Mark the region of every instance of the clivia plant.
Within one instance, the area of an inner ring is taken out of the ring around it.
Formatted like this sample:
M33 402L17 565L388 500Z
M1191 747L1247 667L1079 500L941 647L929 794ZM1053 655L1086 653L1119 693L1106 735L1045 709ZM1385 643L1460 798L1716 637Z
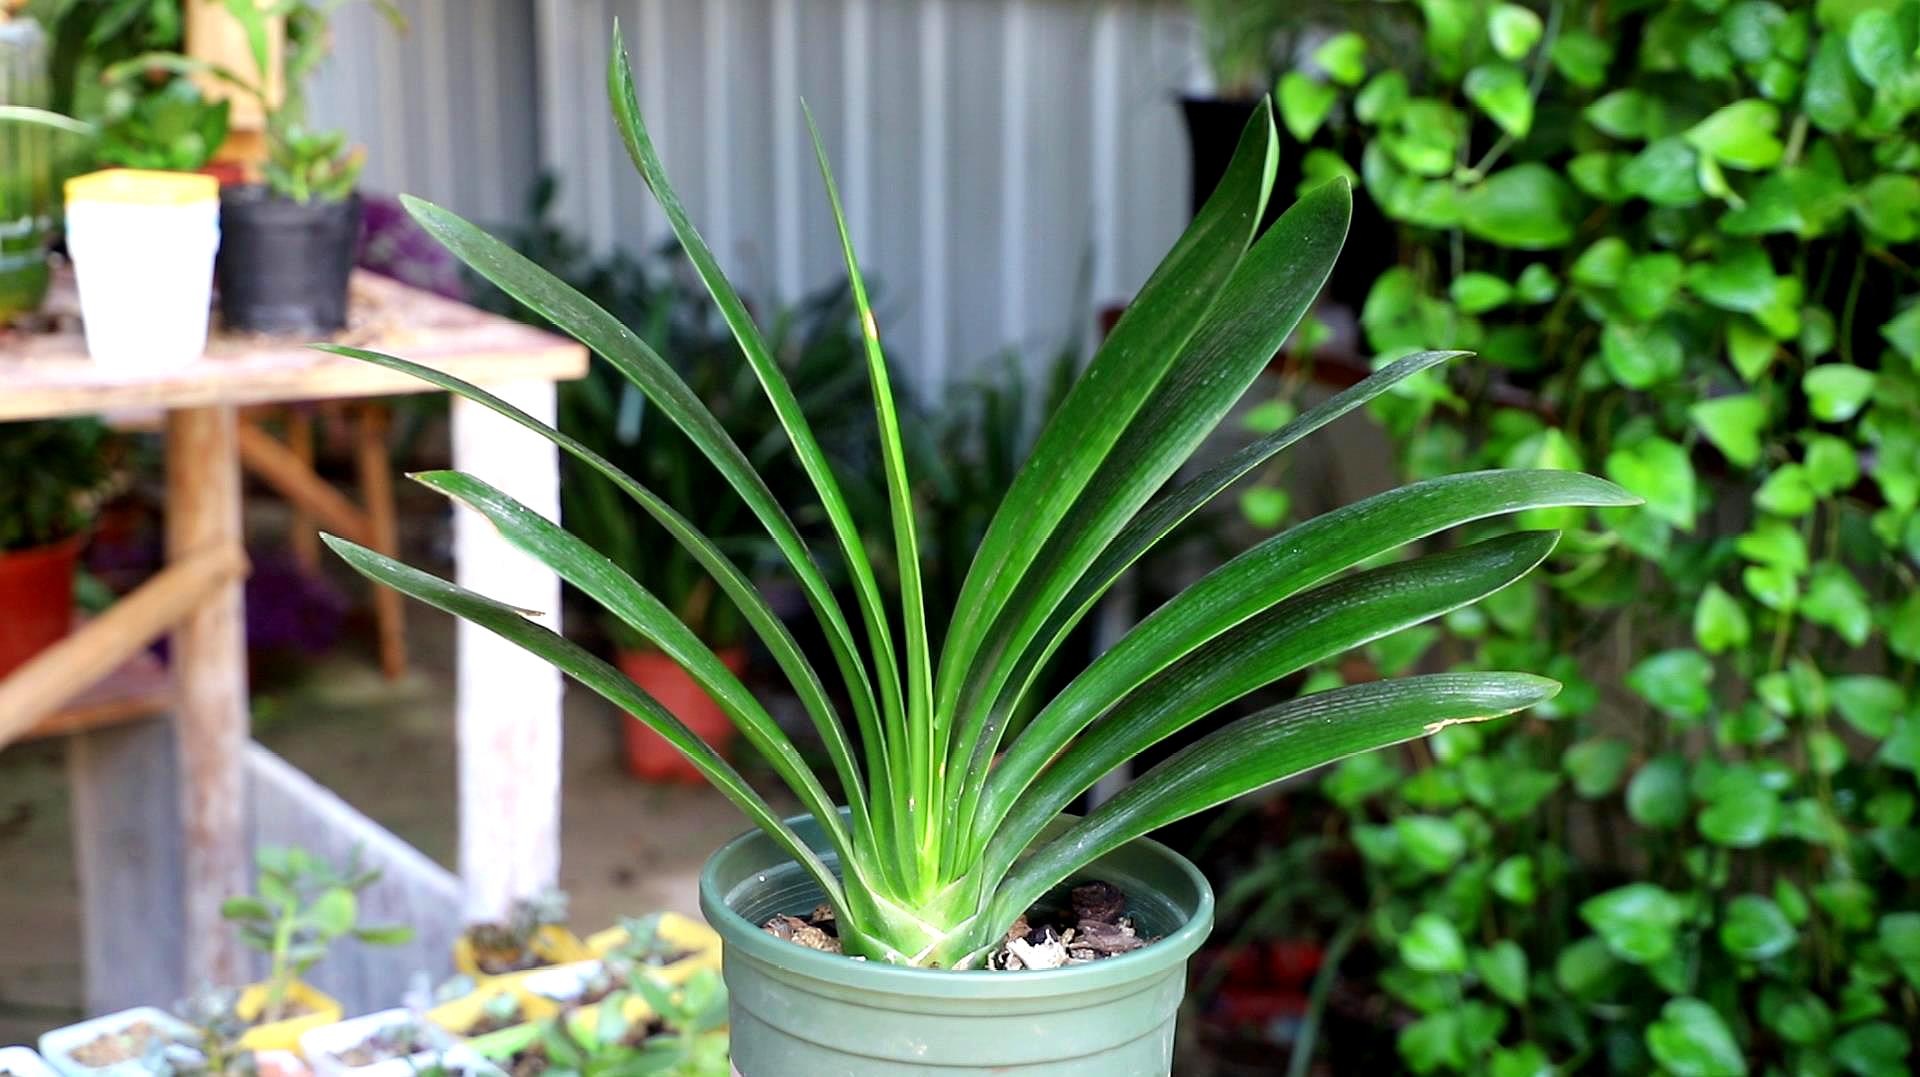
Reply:
M1630 504L1634 498L1605 481L1566 471L1496 471L1446 477L1379 495L1308 522L1231 560L1156 610L1049 701L1010 742L1001 735L1039 666L1117 578L1178 523L1258 465L1335 418L1459 352L1413 354L1156 497L1277 352L1320 288L1340 249L1350 203L1344 182L1312 190L1255 241L1274 173L1277 142L1269 108L1258 109L1225 180L1110 334L1042 434L983 537L949 624L931 625L923 611L913 497L878 333L823 147L814 141L860 314L901 577L900 609L886 609L838 482L753 322L673 191L640 116L625 52L613 51L609 91L627 148L742 347L826 512L855 592L854 610L843 609L778 498L671 367L627 327L495 239L441 207L409 199L413 217L471 267L579 339L642 388L662 419L677 424L769 533L823 628L852 721L746 575L675 507L577 442L477 387L403 358L338 345L324 349L416 375L511 418L606 475L703 564L786 674L824 744L845 810L762 705L668 609L591 547L477 477L450 471L416 477L472 509L684 666L712 694L812 816L802 829L782 820L733 768L612 667L512 608L331 535L325 541L361 573L515 641L651 726L682 750L831 905L846 960L770 940L823 977L870 977L867 965L947 970L977 969L1027 909L1058 885L1161 825L1342 756L1520 709L1552 697L1555 683L1527 673L1480 673L1385 680L1280 703L1234 721L1161 763L1083 819L1056 823L1063 810L1108 771L1218 709L1317 661L1479 600L1524 576L1553 550L1556 533L1528 530L1409 560L1377 564L1402 546L1466 521L1539 508ZM1204 894L1180 915L1196 946L1211 904ZM1155 962L1152 945L1110 963L1134 970ZM934 980L886 978L908 994ZM1159 1051L1153 1037L1128 1050Z

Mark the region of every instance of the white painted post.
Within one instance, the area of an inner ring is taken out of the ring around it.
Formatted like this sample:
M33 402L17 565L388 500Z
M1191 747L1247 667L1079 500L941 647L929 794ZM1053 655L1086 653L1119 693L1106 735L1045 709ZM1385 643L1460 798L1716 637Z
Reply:
M466 915L473 920L499 918L513 901L553 884L558 879L562 675L544 662L485 630L461 621L458 627L457 719L460 823L460 873L466 885ZM451 402L454 466L484 479L550 519L559 519L558 451L546 440L476 404L457 397ZM539 622L557 631L560 627L560 587L557 578L535 560L509 546L484 518L468 509L455 508L454 535L457 579L462 585L516 607L543 612ZM556 421L555 386L544 381L490 387L496 394L546 423Z

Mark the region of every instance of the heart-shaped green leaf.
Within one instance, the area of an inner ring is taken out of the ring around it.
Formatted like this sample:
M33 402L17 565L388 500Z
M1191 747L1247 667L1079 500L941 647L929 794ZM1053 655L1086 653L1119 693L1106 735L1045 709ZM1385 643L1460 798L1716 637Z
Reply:
M1693 422L1729 461L1743 468L1750 468L1759 463L1762 453L1761 435L1767 423L1768 409L1764 398L1755 394L1747 393L1704 400L1689 410Z

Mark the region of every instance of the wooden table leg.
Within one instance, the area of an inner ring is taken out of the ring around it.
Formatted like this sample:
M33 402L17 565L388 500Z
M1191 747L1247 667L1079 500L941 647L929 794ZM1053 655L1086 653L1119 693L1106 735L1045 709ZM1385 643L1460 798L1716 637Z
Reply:
M243 951L219 909L226 898L249 891L244 771L249 722L244 621L244 584L237 580L217 590L179 624L172 637L171 659L176 680L181 809L184 844L186 982L244 983ZM236 440L236 415L232 407L208 407L169 412L167 431L167 545L170 559L242 544L240 468Z
M561 675L552 667L483 629L461 621L458 626L457 720L460 818L460 873L466 885L466 912L471 920L495 918L505 913L511 901L552 885L558 878L561 721ZM559 519L558 452L548 441L458 396L452 402L453 454L456 468L477 475L551 519ZM558 631L560 625L560 585L556 577L537 561L510 547L484 518L470 510L455 509L454 532L457 579L462 585L520 608L545 612L542 623ZM534 382L490 387L495 393L548 424L555 422L555 392L552 383Z
M313 516L295 503L290 526L290 544L297 563L309 573L318 573L320 564L318 535ZM287 445L310 473L316 464L313 417L305 405L295 404L285 409L287 430Z
M364 402L356 410L356 453L361 499L368 526L370 547L390 557L400 557L397 514L391 476L392 462L388 453L389 412L385 404ZM375 586L372 591L382 673L391 681L404 677L407 663L405 632L405 600L397 590Z

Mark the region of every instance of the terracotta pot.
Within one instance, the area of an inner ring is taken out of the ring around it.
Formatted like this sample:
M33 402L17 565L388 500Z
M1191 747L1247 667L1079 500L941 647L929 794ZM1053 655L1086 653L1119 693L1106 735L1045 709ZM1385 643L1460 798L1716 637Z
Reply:
M660 652L648 650L622 651L616 656L619 668L699 737L727 757L735 728L725 712L681 667ZM682 784L702 784L706 779L665 739L637 720L628 719L622 724L627 770L642 780ZM727 669L737 675L745 669L747 658L745 648L719 649L716 654Z
M18 551L0 552L0 595L5 595L5 615L0 617L0 678L26 663L42 650L65 637L72 629L73 577L83 538L77 535L49 545Z

